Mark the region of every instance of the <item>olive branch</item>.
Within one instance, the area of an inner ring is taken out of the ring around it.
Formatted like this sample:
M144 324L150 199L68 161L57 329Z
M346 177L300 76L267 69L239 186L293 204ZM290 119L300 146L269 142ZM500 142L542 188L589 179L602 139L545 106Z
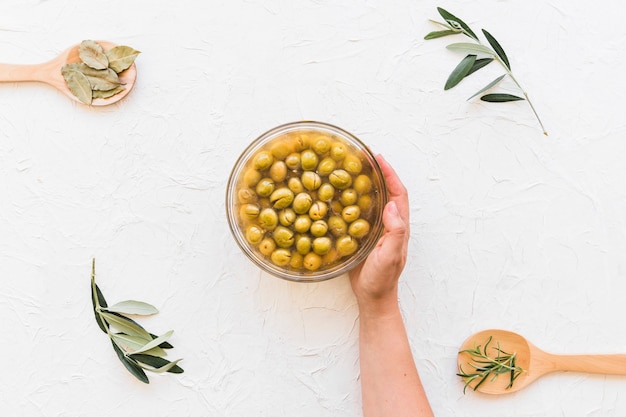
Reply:
M491 47L484 45L468 25L462 20L438 6L437 11L446 22L430 21L445 28L444 30L434 31L427 34L424 39L429 40L448 36L461 34L470 38L473 42L466 42L454 43L447 46L448 50L463 52L467 54L451 73L446 82L444 90L450 89L457 85L466 77L496 60L506 72L495 79L473 95L468 100L488 91L497 85L508 76L521 91L523 97L511 94L501 93L491 93L480 96L481 101L498 103L525 100L530 106L546 137L547 132L538 114L527 93L522 87L511 71L511 67L508 57L499 43L487 30L482 29L482 33Z
M120 360L129 372L142 382L149 384L145 371L156 373L181 373L185 372L177 364L181 359L170 361L165 358L167 349L174 348L167 340L173 335L172 329L159 337L148 332L134 320L124 315L150 315L158 313L157 309L148 303L132 300L123 301L111 306L108 305L100 289L95 282L95 258L92 262L91 289L91 297L96 321L101 330L109 336L114 350Z

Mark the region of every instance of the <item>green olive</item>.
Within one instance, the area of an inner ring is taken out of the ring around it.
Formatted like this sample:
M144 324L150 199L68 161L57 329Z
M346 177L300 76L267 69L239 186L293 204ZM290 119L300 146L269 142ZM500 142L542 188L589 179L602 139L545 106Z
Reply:
M362 238L368 234L370 230L370 223L366 220L361 218L356 220L349 225L348 231L349 235L358 238Z
M277 189L271 194L269 198L274 208L279 209L287 208L291 205L294 200L294 193L289 189L285 187L282 187Z
M253 160L253 165L256 170L263 171L269 169L273 162L274 162L274 158L270 152L266 151L261 151L256 154Z
M329 181L336 189L342 190L348 188L352 185L352 178L350 174L345 170L342 169L338 169L334 171L329 175Z
M296 195L294 198L292 205L293 210L298 214L303 214L308 212L312 204L312 197L308 194L303 192Z
M264 178L259 181L259 182L256 187L256 192L259 196L264 197L269 197L274 190L275 188L275 184L273 180L269 178Z
M253 245L256 245L260 243L263 238L265 233L263 229L259 226L255 224L248 226L246 230L246 238L249 243Z
M279 160L283 160L287 157L290 152L290 148L287 143L283 142L279 142L274 144L271 148L271 153L275 159Z
M300 233L304 233L308 232L312 224L312 221L310 217L306 215L301 215L296 218L296 219L293 225L294 229L298 232Z
M308 149L301 152L301 165L302 169L306 171L310 171L315 170L318 164L319 160L318 155L312 150Z
M324 256L323 254L322 260L325 265L333 264L334 263L340 259L340 256L336 248L332 247Z
M362 163L360 159L355 155L349 154L344 158L342 166L344 170L353 175L359 174L362 170Z
M315 201L317 202L314 202L309 210L309 215L312 220L320 220L324 218L327 214L328 212L328 206L325 202L319 201Z
M287 175L287 167L284 161L277 161L272 164L269 170L269 177L277 183L279 183L285 180Z
M270 208L271 206L269 199L270 198L265 197L258 200L258 203L261 209Z
M345 206L353 205L357 203L358 197L357 191L353 188L349 188L342 191L340 199L340 202Z
M266 230L273 230L278 224L278 215L274 209L270 208L265 208L259 213L258 220L259 226Z
M332 213L335 214L340 215L343 209L343 206L340 201L336 200L335 200L331 202L330 207Z
M260 207L256 204L253 204L249 203L247 204L243 204L240 208L240 217L245 220L252 220L258 217L260 211Z
M277 226L273 232L273 236L274 240L279 247L284 248L288 248L292 246L295 238L294 233L291 229L283 226Z
M286 208L282 210L278 213L278 215L279 221L281 225L286 227L291 226L294 222L296 218L296 214L294 210L290 208Z
M319 255L324 255L329 252L332 247L332 240L328 237L318 237L313 240L312 244L313 252L314 252Z
M340 161L344 159L347 154L347 149L346 145L340 142L335 142L331 145L330 154L331 158L332 158L336 161Z
M328 222L328 227L331 233L336 237L342 236L346 234L348 230L348 225L342 217L336 215L329 217Z
M257 196L255 192L248 188L243 188L239 190L237 194L239 202L243 204L248 203L253 203L257 201Z
M358 241L350 235L344 235L346 236L339 237L336 241L336 248L339 255L343 257L351 255L357 251L358 247Z
M291 253L288 249L282 248L278 248L272 252L270 258L273 263L278 266L285 266L289 264L291 259Z
M343 209L341 214L343 219L348 223L350 223L356 220L360 217L360 208L356 205L349 205L351 206L347 206Z
M329 228L328 224L323 220L316 220L311 224L310 231L311 234L316 237L320 237L325 236Z
M311 271L315 271L319 269L322 263L322 259L321 256L313 252L308 252L304 257L304 266L307 270Z
M301 165L300 160L301 162L301 158L299 153L290 153L285 159L285 163L288 168L295 171L299 169Z
M362 213L368 213L372 207L372 197L368 194L359 197L357 204L359 207Z
M302 269L304 264L304 259L303 255L297 252L292 251L291 255L291 259L289 263L290 267L296 269Z
M322 201L328 202L328 201L332 200L335 194L335 190L331 183L323 183L319 188L317 191L317 198Z
M317 167L317 173L321 176L328 176L331 172L335 170L336 166L337 165L335 160L329 157L326 157L320 161Z
M266 256L270 256L273 251L275 250L276 246L276 244L272 238L266 237L259 243L259 250L262 254Z
M310 140L310 135L309 135L305 133L298 133L292 142L296 151L300 152L304 150L309 148Z
M318 155L322 155L327 153L330 149L331 145L331 141L329 137L325 135L320 135L315 137L312 142L311 147Z
M303 185L307 190L311 191L316 190L321 186L322 182L321 177L316 172L310 171L306 171L302 173L301 180Z
M259 181L262 177L262 175L258 170L254 169L251 168L246 171L243 176L243 182L246 186L250 187L254 187Z
M354 179L354 183L353 188L361 195L366 194L370 192L372 188L372 181L369 176L364 174L360 174Z
M305 255L311 251L312 244L311 239L308 235L297 235L295 241L295 245L297 252L303 255Z
M304 191L304 187L299 177L293 177L288 180L288 188L296 194L300 193Z

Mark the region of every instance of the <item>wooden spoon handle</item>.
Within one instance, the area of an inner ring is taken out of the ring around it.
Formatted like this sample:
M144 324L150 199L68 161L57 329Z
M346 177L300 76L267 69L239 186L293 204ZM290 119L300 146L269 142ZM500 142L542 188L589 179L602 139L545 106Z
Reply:
M619 375L626 375L626 354L614 354L610 355L553 355L555 370L570 371Z
M34 81L49 83L50 77L50 66L46 64L25 65L9 64L0 64L0 82L11 82ZM60 68L56 70L60 72Z

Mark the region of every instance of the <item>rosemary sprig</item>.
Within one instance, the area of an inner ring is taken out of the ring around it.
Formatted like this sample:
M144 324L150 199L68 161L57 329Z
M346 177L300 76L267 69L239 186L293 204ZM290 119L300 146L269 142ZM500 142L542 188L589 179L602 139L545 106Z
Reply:
M129 372L147 385L149 381L145 371L160 373L166 372L175 373L184 373L183 369L176 364L182 359L171 361L164 358L167 354L165 350L173 347L167 340L174 334L171 330L160 336L148 332L134 320L124 315L151 315L159 312L154 306L143 302L133 300L123 301L109 307L100 289L95 282L95 259L92 260L91 295L93 308L96 321L101 330L109 336L114 350L120 360Z
M538 114L527 93L522 87L511 71L511 66L507 56L498 41L486 29L481 30L490 47L483 44L478 37L465 22L438 6L437 11L446 22L430 21L446 29L428 33L423 39L429 40L452 35L462 34L470 38L471 42L452 43L446 47L451 50L463 52L467 54L455 68L448 78L444 87L447 90L454 87L466 77L496 60L506 72L492 81L468 99L469 100L493 88L508 76L520 90L524 97L502 93L493 93L482 95L480 99L487 102L506 102L526 100L540 125L544 135L548 135L546 130ZM486 57L476 59L480 55Z
M478 381L473 387L474 391L487 380L494 381L500 374L509 374L509 382L507 389L511 388L514 382L525 370L516 365L516 353L507 353L501 349L499 343L491 349L497 352L495 357L490 356L488 353L489 344L493 341L491 335L483 347L479 345L472 349L461 350L459 353L468 353L474 360L467 364L474 369L468 372L464 371L462 365L459 365L459 372L456 374L465 380L465 385L463 391L465 395L467 387L474 381Z

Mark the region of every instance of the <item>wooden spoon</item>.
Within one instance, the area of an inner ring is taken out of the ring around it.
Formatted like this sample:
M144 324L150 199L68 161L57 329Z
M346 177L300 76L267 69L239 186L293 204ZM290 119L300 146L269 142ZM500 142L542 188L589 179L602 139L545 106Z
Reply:
M542 351L520 335L512 332L503 330L492 329L479 332L471 336L462 344L458 357L458 364L466 372L475 371L469 364L476 359L462 350L473 349L480 345L482 350L491 336L492 340L487 351L488 356L495 357L498 352L493 348L498 347L509 354L516 353L516 365L524 370L514 381L512 387L507 387L510 383L509 373L501 374L494 380L490 377L482 384L478 386L477 391L489 394L503 394L518 391L545 374L556 371L568 371L620 375L626 375L626 354L590 355L556 355ZM472 390L478 381L476 380L466 388Z
M40 64L23 65L7 64L0 64L0 82L40 82L48 84L56 88L76 102L81 102L78 98L71 93L62 75L61 68L66 64L80 62L80 59L78 51L79 45L76 45L66 50L58 56L50 61ZM100 106L109 105L117 102L129 94L135 83L137 73L135 63L133 65L119 74L120 82L124 85L125 90L111 97L104 99L93 99L91 104L95 106ZM107 50L117 45L110 42L102 41L97 42L105 49Z

